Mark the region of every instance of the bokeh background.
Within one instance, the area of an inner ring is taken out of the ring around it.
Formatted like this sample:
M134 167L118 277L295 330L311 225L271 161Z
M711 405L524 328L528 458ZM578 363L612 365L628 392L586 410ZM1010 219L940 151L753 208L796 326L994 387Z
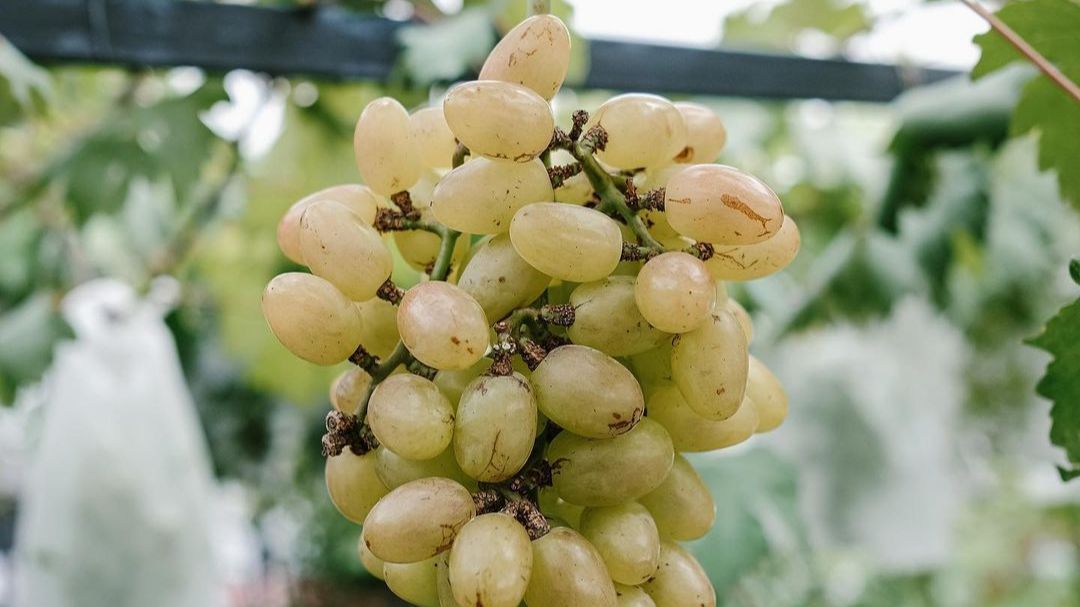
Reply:
M958 77L909 91L890 103L688 97L715 108L730 132L721 161L753 172L774 187L802 229L804 249L786 273L729 289L754 315L758 331L752 351L776 369L791 394L791 416L780 430L729 450L693 458L718 502L717 527L692 547L715 583L722 604L737 607L1066 607L1080 605L1080 481L1064 482L1056 467L1067 455L1049 442L1051 403L1035 393L1051 355L1025 342L1080 291L1068 272L1070 258L1080 256L1080 109L1022 62L1007 63L1002 45L983 38L986 54L971 39L987 25L960 3L905 0L634 1L578 0L553 4L577 35L571 82L588 70L588 38L612 38L705 48L744 49L958 70ZM410 107L438 100L452 79L480 64L497 37L525 13L521 0L342 0L338 8L406 21L399 62L388 81L345 83L235 71L36 65L0 39L0 606L381 606L401 604L364 572L354 552L359 529L338 515L325 495L319 446L332 369L316 368L289 355L270 335L259 312L259 294L270 276L293 268L275 247L274 228L284 209L308 192L359 178L352 160L351 126L368 100L390 94ZM1033 0L1015 25L1076 77L1080 7L1072 0ZM613 92L567 87L553 102L563 125L574 108L593 109ZM406 286L420 277L400 262L393 279ZM140 381L116 381L118 367ZM35 603L19 594L36 585Z

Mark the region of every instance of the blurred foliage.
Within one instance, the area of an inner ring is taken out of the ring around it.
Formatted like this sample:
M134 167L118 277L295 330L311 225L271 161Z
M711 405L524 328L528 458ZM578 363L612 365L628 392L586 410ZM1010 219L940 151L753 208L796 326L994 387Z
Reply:
M1080 209L1080 105L1044 75L1040 75L1025 86L1012 118L1011 130L1015 135L1032 131L1039 132L1039 163L1041 168L1056 170L1063 196ZM1027 0L1008 4L997 15L1074 82L1080 81L1080 3L1075 0ZM981 59L972 72L974 77L981 77L1016 61L1026 61L1003 37L992 31L975 38L982 49Z
M834 0L788 0L779 4L765 3L753 3L745 10L728 16L724 23L724 43L739 46L784 49L793 48L799 37L811 32L825 35L838 44L856 34L870 29L874 25L863 4Z

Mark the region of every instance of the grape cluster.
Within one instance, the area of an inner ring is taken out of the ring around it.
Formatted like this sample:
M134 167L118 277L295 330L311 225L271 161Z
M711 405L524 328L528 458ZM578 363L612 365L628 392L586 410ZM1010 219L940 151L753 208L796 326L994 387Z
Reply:
M376 99L363 110L355 129L355 158L365 185L342 185L318 192L292 205L279 224L278 240L283 253L312 272L277 275L263 292L263 313L279 341L296 355L315 364L355 363L333 383L324 447L329 495L344 517L363 525L358 555L366 567L405 600L426 607L505 607L714 606L716 594L700 564L677 543L702 537L714 522L714 504L708 488L682 454L722 449L779 426L787 412L787 396L774 375L747 351L753 329L747 312L725 294L724 281L755 279L786 267L799 249L799 231L772 190L748 173L713 163L726 141L721 119L703 106L638 93L613 97L592 114L576 111L569 129L556 128L549 102L563 82L570 56L570 35L559 18L540 14L517 25L492 51L477 80L451 87L442 104L410 113L392 98ZM404 291L391 281L390 237L406 261L428 279Z

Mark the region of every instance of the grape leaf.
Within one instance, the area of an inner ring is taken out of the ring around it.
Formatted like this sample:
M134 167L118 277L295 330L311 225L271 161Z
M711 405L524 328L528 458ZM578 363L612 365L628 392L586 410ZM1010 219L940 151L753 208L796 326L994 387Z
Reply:
M1070 468L1058 467L1062 478L1066 481L1080 476L1080 298L1060 310L1046 325L1043 332L1027 342L1048 352L1054 357L1036 388L1038 393L1053 402L1051 413L1052 424L1050 434L1051 442L1064 449L1070 464ZM1070 266L1070 275L1080 285L1080 260L1073 260Z
M1063 196L1080 210L1080 105L1045 76L1041 74L1025 86L1013 114L1010 128L1014 135L1035 131L1040 132L1039 151L1039 167L1044 170L1055 169ZM1080 81L1080 13L1080 3L1076 0L1031 0L1008 4L996 14L1075 83ZM993 30L975 37L975 41L982 49L982 57L971 73L977 79L1016 61L1026 61L1005 39Z
M747 9L730 15L724 22L724 42L767 48L789 49L794 46L799 35L808 30L819 31L841 42L871 27L872 23L861 3L838 2L834 0L791 0L767 11L762 3L754 4Z
M471 69L478 69L495 43L495 35L487 10L472 8L430 25L405 26L399 31L398 37L403 48L400 61L414 82L422 87L440 81L450 81L463 75Z
M30 61L2 36L0 36L0 125L8 124L22 113L38 106L52 97L52 84L47 72Z

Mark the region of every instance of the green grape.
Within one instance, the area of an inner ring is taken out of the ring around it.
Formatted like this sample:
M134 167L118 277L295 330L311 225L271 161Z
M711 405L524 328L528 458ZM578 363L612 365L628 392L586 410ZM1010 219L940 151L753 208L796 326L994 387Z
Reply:
M449 574L449 558L450 552L446 551L438 555L436 565L436 588L439 607L460 607L459 603L454 599Z
M363 539L362 532L358 542L357 550L359 559L366 570L373 576L380 580L384 580L384 562L373 554L371 553Z
M646 417L631 431L611 439L588 439L566 432L560 433L549 445L547 458L554 468L553 480L560 497L571 503L586 506L612 506L640 497L659 487L670 471L674 457L674 450L669 436L662 426Z
M530 537L520 523L512 517L498 512L479 516L467 523L458 534L451 549L449 559L449 580L453 595L459 605L477 605L483 607L517 607L523 598L529 581L532 568L533 554Z
M671 339L664 339L656 348L629 357L630 367L644 388L672 381L671 354L673 348Z
M404 458L384 446L380 446L375 452L376 456L375 469L380 479L387 488L392 490L406 483L424 478L437 477L447 478L458 482L469 489L475 488L475 481L466 475L459 466L450 447L435 457L423 460L413 460Z
M291 352L300 358L319 365L332 365L346 360L355 350L360 338L361 320L352 302L326 280L309 274L292 272L278 275L270 281L263 293L261 305L264 316L277 339Z
M748 357L746 339L735 317L725 310L715 310L702 327L682 335L674 342L671 359L672 378L689 405L699 415L715 421L723 420L733 416L742 402L747 379Z
M712 110L701 104L690 102L676 102L675 106L679 111L686 126L687 137L685 148L675 157L675 161L681 163L711 163L715 161L727 141L727 133L722 121Z
M532 543L533 553L533 563L531 575L525 595L525 604L531 607L618 607L614 586L596 549L582 535L567 527L555 527L547 534Z
M355 367L344 371L335 379L331 386L329 396L333 408L344 413L354 414L357 409L362 398L366 395L371 383L371 376L363 370Z
M606 277L614 271L620 260L622 249L622 236L617 223L602 213L590 208L566 204L540 202L525 206L515 214L510 227L510 238L519 255L540 272L558 279L576 282L590 282Z
M437 369L464 369L473 365L485 355L489 342L489 331L486 317L482 308L468 293L449 283L438 281L432 281L418 284L407 291L398 305L397 323L402 342L412 355L421 362Z
M634 169L668 164L686 145L686 127L679 111L667 99L654 95L631 93L614 97L605 102L594 112L586 129L594 125L601 125L608 134L607 146L596 155L602 162L619 169Z
M780 200L770 188L752 175L725 165L690 165L670 178L666 188L665 213L671 226L681 234L690 238L723 246L752 244L767 240L780 229L784 215Z
M616 583L615 587L618 600L617 607L657 607L652 599L645 591L638 587L634 586L629 586Z
M518 209L530 203L552 200L554 193L544 164L538 159L522 162L489 159L480 157L472 160L452 170L441 179L433 192L431 208L436 219L450 228L463 232L475 234L497 234L509 230L511 220Z
M752 342L754 332L754 328L752 320L746 309L736 300L729 298L723 302L723 307L732 314L734 315L741 329L748 344Z
M685 457L680 454L675 457L674 463L667 477L661 485L647 495L641 497L639 501L652 515L661 536L667 539L686 541L697 539L705 535L712 526L715 518L715 505L709 489Z
M656 607L716 607L715 591L706 573L696 559L683 548L672 542L663 542L661 546L660 566L655 576L641 587L655 602Z
M457 143L454 135L447 123L441 106L420 108L410 115L410 131L417 150L419 161L426 167L432 169L446 169L451 167Z
M356 308L361 318L361 327L359 343L371 354L383 358L390 355L399 341L396 318L397 308L389 302L378 298L373 298L363 302L356 302Z
M518 472L528 459L536 434L536 401L529 381L518 372L508 376L479 376L464 390L459 403L453 442L455 455L460 466L470 476L482 482L498 482L508 479Z
M518 307L532 302L540 296L551 282L551 278L534 268L517 254L508 234L500 234L485 241L480 245L461 274L458 284L460 288L474 297L484 310L489 323L494 323Z
M640 313L634 298L634 278L627 276L611 276L601 280L580 285L571 293L569 302L575 307L575 321L567 330L568 337L575 343L591 347L615 357L628 356L642 353L654 348L670 336L650 325Z
M369 401L366 421L381 444L407 459L422 460L434 458L449 446L453 434L454 422L454 411L448 400L431 380L406 373L390 376L376 387Z
M785 214L779 229L766 240L751 244L716 247L714 255L706 262L706 266L713 277L717 279L747 281L770 275L782 270L792 262L798 253L801 243L800 233L794 220Z
M346 184L327 188L309 195L293 204L282 217L277 227L277 238L280 249L289 259L298 264L306 265L300 249L300 233L301 219L307 208L316 202L327 200L332 200L344 205L354 212L365 224L372 225L377 211L381 203L378 197L368 188L361 185Z
M660 255L648 261L638 275L635 285L635 300L640 313L653 327L669 333L683 333L701 326L709 315L715 300L715 284L701 260L686 253L673 251Z
M660 542L659 532L650 512L638 503L632 501L613 506L585 509L580 524L580 532L599 552L612 579L617 583L636 585L644 582L654 574L659 564Z
M549 517L554 517L564 522L574 529L580 529L580 521L585 508L568 502L559 497L557 491L552 487L544 487L539 490L538 494L537 503L543 513Z
M364 181L373 191L383 196L389 196L407 189L415 184L420 175L422 166L411 131L409 112L397 101L388 97L381 97L370 102L362 112L355 129L353 142L357 166Z
M648 410L649 418L663 425L671 437L676 450L687 452L705 452L729 447L743 442L752 436L758 427L758 409L745 397L735 414L725 420L717 421L704 418L691 409L677 388L669 383L657 388L650 396L648 402Z
M475 508L471 493L459 483L443 478L425 478L404 484L387 493L372 509L364 521L364 539L371 552L388 563L412 563L432 557L448 549L460 528L474 516Z
M546 149L551 139L554 125L551 109L546 100L533 91L521 85L493 80L482 80L462 83L451 88L444 99L443 108L447 123L458 139L473 153L493 158L524 162L533 159Z
M437 373L433 381L456 409L461 397L468 385L490 367L493 360L485 357L466 369L460 369L442 370Z
M515 83L529 88L549 101L561 87L569 66L571 43L569 31L563 22L556 16L545 14L531 17L523 21L509 31L489 54L479 74L480 80L495 80Z
M759 423L756 431L760 433L767 432L779 427L786 417L788 412L788 396L778 378L756 357L750 355L746 394L759 416Z
M355 523L362 523L376 503L388 493L388 489L382 483L375 470L375 454L370 452L360 457L347 448L341 454L327 458L325 469L325 479L328 492L332 502L344 517Z
M412 604L421 607L440 607L436 581L438 562L441 557L437 555L428 559L409 563L392 563L388 562L384 564L384 580L389 588L395 595Z
M310 205L304 213L301 220L300 243L301 253L312 273L329 281L344 294L355 301L364 301L372 298L381 284L389 277L393 266L392 256L375 229L361 220L347 207L334 201L326 200Z
M644 399L639 385L631 372L614 359L593 348L577 345L567 345L553 349L533 372L531 380L536 392L536 403L546 416L560 426L580 436L594 438L608 438L626 433L634 428L644 412Z

